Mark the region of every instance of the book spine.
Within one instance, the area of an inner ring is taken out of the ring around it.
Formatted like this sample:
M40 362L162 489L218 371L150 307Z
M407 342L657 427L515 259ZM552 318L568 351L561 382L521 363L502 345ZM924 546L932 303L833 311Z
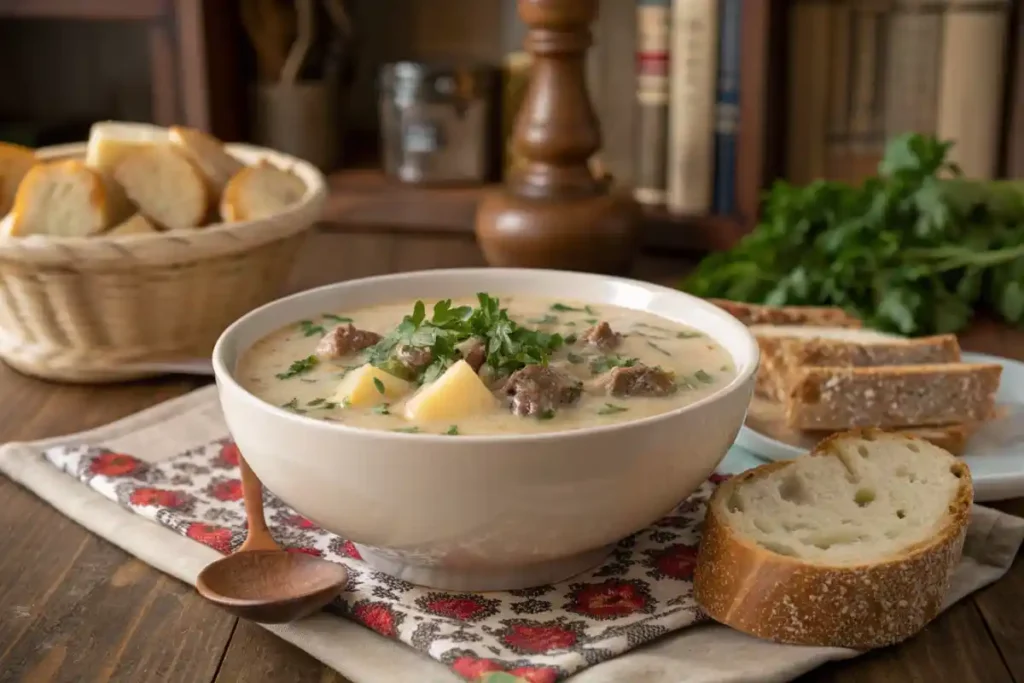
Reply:
M796 184L804 184L827 177L827 140L829 128L829 108L831 73L831 14L834 7L831 3L802 0L793 3L789 10L789 26L790 32L787 73L789 77L786 164L786 174L789 181Z
M1024 178L1024 10L1018 9L1014 30L1016 47L1013 64L1011 68L1013 77L1009 84L1008 101L1009 116L1007 136L1005 167L1007 177L1017 179Z
M639 0L636 10L637 24L637 47L636 54L637 88L636 92L637 110L635 159L635 181L634 196L637 202L651 206L662 206L666 205L669 98L669 69L671 33L671 0Z
M711 209L713 184L713 160L715 87L717 70L718 0L674 0L673 5L670 63L670 108L667 209L675 213L705 214Z
M970 0L950 0L943 22L943 34L937 131L938 137L955 142L950 156L968 178L992 179L997 171L1005 46L1008 30L1009 2Z
M713 209L716 214L733 215L736 209L736 170L737 138L740 114L741 16L742 0L721 0L720 28L718 58L717 95L715 129L714 178Z
M942 39L942 7L933 3L928 5L919 0L903 0L889 15L887 43L887 67L885 73L884 129L888 139L907 133L936 134L939 85L938 81Z
M880 76L885 72L885 45L881 7L875 2L862 2L852 7L851 56L851 90L849 129L844 162L829 179L853 183L858 183L875 174L884 149L883 93L884 89Z

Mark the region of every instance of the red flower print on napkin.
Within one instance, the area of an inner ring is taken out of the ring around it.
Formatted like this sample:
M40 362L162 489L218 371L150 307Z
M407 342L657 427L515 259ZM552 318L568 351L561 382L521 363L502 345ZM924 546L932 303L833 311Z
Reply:
M186 532L186 536L215 549L223 554L228 554L231 550L232 533L230 529L200 522L195 522L188 525Z
M233 441L228 441L222 445L219 451L215 462L218 466L226 468L239 467L239 458L240 452L237 444Z
M437 616L464 621L476 621L496 614L500 605L500 601L493 599L489 599L477 594L454 594L438 592L432 592L416 600L417 606L424 611Z
M603 582L594 584L574 584L570 601L564 608L568 611L598 620L613 619L638 612L648 611L651 601L649 593L643 581L610 579Z
M554 683L558 678L558 670L548 667L536 667L524 666L509 670L508 673L521 679L529 683Z
M290 547L285 549L287 552L299 554L305 554L317 557L322 557L323 552L316 548L312 547Z
M571 648L577 642L579 635L576 630L564 624L557 622L522 622L510 622L505 632L500 638L501 642L516 652L524 654L536 654Z
M287 516L283 519L284 523L299 529L313 529L317 528L315 524L304 516L297 514Z
M109 451L104 451L93 458L89 465L88 469L91 474L96 475L113 477L124 476L135 474L146 468L146 464L140 460L130 455Z
M360 601L353 606L352 613L355 618L366 626L372 629L381 635L391 638L396 637L398 627L404 618L404 614L398 614L386 602L372 601Z
M223 501L234 501L241 500L243 496L241 481L237 479L226 479L217 481L211 484L208 490L209 495L218 500Z
M504 667L498 662L489 659L485 659L469 656L463 656L454 660L450 665L454 672L468 680L475 680L487 673L505 671Z
M694 568L697 561L698 545L674 544L660 550L647 552L648 559L644 564L652 568L651 576L656 579L669 578L687 581L691 580Z
M129 499L129 503L134 506L138 506L142 507L149 506L169 508L173 509L185 505L188 500L187 495L177 491L150 487L141 487L133 490L130 494Z
M467 656L463 656L452 661L449 665L455 673L470 681L481 681L485 683L489 680L493 680L498 683L499 678L488 674L504 673L508 677L499 677L504 680L515 679L524 683L554 683L558 678L558 670L550 667L521 666L507 670L502 664L494 660Z

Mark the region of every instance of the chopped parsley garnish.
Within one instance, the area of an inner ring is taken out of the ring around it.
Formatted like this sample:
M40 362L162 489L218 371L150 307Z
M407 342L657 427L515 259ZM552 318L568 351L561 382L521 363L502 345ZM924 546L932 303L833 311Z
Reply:
M305 405L312 407L320 405L326 402L326 399L321 397L322 398L317 398L310 401Z
M330 410L338 407L338 403L322 398L316 398L306 403L307 407L314 407L325 410Z
M526 321L532 324L543 325L552 325L558 323L558 317L549 314L545 314L542 318L534 319L530 319Z
M571 345L576 343L578 339L577 333L571 333L563 338L566 345Z
M351 403L351 399L347 396L345 397L344 397L340 403L340 407L345 408L346 408L350 407Z
M459 430L457 425L451 425L445 433L445 435L454 436L459 434Z
M335 315L335 314L325 313L321 315L324 319L339 323L352 323L353 319L349 317Z
M659 346L651 341L647 341L647 345L652 348L661 353L667 356L671 356L670 352Z
M584 362L584 357L578 354L570 352L567 357L568 361L573 364L580 364Z
M312 384L313 383L317 383L317 380L305 378L300 378L300 381L304 383Z
M642 322L637 322L634 326L656 331L668 334L673 334L673 331L664 327L662 327Z
M580 307L574 307L560 303L555 303L550 306L550 310L558 312L584 312L590 315L596 315L596 311L591 306L587 305Z
M713 383L713 377L702 369L698 369L694 374L694 377L699 381L706 384Z
M704 336L701 332L685 331L681 331L676 333L676 337L680 339L698 338Z
M310 320L303 320L299 322L300 329L306 338L316 335L323 336L326 332L325 328L321 325L319 325Z
M599 415L609 415L624 412L628 410L628 408L620 406L610 403L605 403L605 405L597 411Z
M543 420L549 420L555 418L555 411L550 409L542 412L538 415L538 419Z
M417 433L420 431L419 427L414 426L410 427L397 428L390 431L404 433Z
M286 403L282 404L282 408L301 414L306 412L305 410L299 407L299 403L297 398L293 397L291 400Z
M639 362L637 358L631 358L625 357L615 354L612 355L599 357L591 361L590 367L592 374L601 374L615 367L630 367L635 365Z
M276 375L277 378L282 380L292 378L310 371L318 365L319 361L318 356L311 355L304 358L292 362L288 369L284 372Z
M595 325L599 322L597 318L585 318L584 321L585 322L591 325Z
M385 387L382 381L379 378L375 377L373 379L373 383L377 391L382 395L384 395L386 391Z
M383 403L378 405L373 408L373 413L381 415L390 415L390 409L388 403Z
M478 338L483 342L486 352L486 362L497 376L504 376L529 364L546 364L551 354L563 345L563 338L557 333L551 334L521 326L509 318L507 310L500 307L499 300L484 293L478 293L478 307L464 306L453 307L451 300L440 300L433 306L432 315L428 318L424 302L417 301L411 314L406 316L394 330L369 350L368 362L383 369L393 368L398 345L407 345L431 350L433 360L427 367L417 371L419 376L409 377L424 383L434 380L461 356L457 345L472 338Z
M578 324L574 321L568 321L563 324L570 327L574 327Z

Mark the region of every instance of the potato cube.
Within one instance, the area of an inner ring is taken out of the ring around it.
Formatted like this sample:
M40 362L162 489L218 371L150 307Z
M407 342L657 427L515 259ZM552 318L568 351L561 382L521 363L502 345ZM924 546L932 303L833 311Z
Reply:
M359 407L365 407L372 406L399 398L411 390L411 384L372 365L367 364L350 371L339 384L332 400L344 405Z
M405 414L407 419L415 421L452 421L495 410L499 406L496 398L465 360L459 360L434 382L422 388L406 403Z

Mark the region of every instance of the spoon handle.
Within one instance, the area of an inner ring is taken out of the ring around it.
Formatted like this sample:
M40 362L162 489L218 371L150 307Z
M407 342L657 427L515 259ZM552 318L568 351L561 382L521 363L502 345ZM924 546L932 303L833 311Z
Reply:
M279 550L280 548L274 540L266 524L263 505L263 489L262 484L258 477L250 468L244 457L240 453L239 460L244 502L246 511L248 530L246 538L238 552L258 550Z

